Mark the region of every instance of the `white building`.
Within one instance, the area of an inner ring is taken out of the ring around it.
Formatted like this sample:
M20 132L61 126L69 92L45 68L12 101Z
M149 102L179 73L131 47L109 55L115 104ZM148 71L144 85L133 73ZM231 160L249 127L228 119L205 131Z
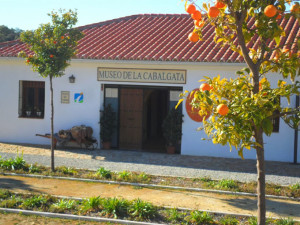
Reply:
M79 42L77 58L72 60L63 77L54 79L55 132L75 126L84 124L93 128L95 137L100 143L100 112L104 104L111 103L118 114L116 133L114 138L113 147L120 149L129 149L161 152L165 152L162 136L161 124L168 110L176 104L178 99L178 94L185 90L192 90L200 86L198 82L204 76L215 76L219 74L223 77L234 77L236 71L246 66L241 57L226 47L221 48L213 42L213 29L207 28L204 32L204 42L190 43L187 39L188 33L192 31L193 22L188 15L137 15L89 25L80 28L85 33L85 37ZM17 41L0 43L0 126L0 142L43 144L50 144L49 139L39 137L35 135L50 133L50 95L49 80L42 78L24 63L24 59L17 57L18 52L24 49L25 45ZM202 131L195 131L202 124L191 120L183 106L184 121L182 125L182 136L181 145L178 151L184 155L193 155L223 157L239 157L236 150L230 152L228 146L213 145L210 141L200 140L207 135ZM295 131L287 126L284 122L280 120L279 131L274 133L269 137L265 137L265 160L291 162L295 161L295 151L294 145ZM299 32L299 24L292 17L289 21L283 19L281 22L285 29L288 36L282 37L282 41L292 41ZM255 150L244 150L244 157L250 159L255 159ZM271 82L275 85L280 77L278 74L270 74ZM72 74L75 78L75 83L70 83L69 78ZM26 115L26 107L31 108L31 115ZM300 162L300 152L296 159ZM42 114L38 115L38 107ZM295 99L290 103L295 105Z

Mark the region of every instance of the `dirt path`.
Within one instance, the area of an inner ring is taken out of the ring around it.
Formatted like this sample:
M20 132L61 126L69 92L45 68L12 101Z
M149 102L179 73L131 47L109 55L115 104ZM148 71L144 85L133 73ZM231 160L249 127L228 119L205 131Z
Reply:
M29 178L13 176L4 176L0 175L0 188L9 189L13 191L24 192L36 192L46 194L85 198L95 196L124 198L130 200L138 198L151 202L156 205L164 206L179 207L203 210L218 211L222 212L247 214L256 215L256 198L200 192L187 192L172 190L160 190L144 188L140 189L130 186L106 184L51 179ZM292 217L295 219L300 220L300 202L288 200L268 199L267 202L267 216L278 217Z

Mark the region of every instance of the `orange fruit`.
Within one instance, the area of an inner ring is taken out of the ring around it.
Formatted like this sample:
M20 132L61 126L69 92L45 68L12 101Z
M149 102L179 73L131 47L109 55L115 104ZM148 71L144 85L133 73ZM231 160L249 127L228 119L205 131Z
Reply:
M282 18L282 11L278 10L278 14L276 18L276 20L278 20Z
M220 9L220 8L224 8L226 5L226 4L220 1L217 1L215 5L216 7Z
M188 37L189 41L193 42L197 42L199 39L199 37L197 33L193 32L191 32Z
M190 14L193 14L196 10L196 8L194 4L190 4L186 6L186 12Z
M275 54L274 58L275 62L278 62L280 57L279 51L276 51Z
M205 91L209 91L213 88L209 85L210 84L204 83L202 84L201 84L199 89L204 92Z
M64 39L66 37L62 36L61 35L61 39Z
M262 89L262 85L260 81L259 83L259 91L263 90Z
M204 25L204 21L200 20L194 20L194 25L199 28L203 27Z
M277 8L273 5L268 5L264 10L264 14L268 17L274 17L277 13Z
M195 12L191 14L191 17L195 20L201 20L202 18L201 12L197 10Z
M282 53L287 54L287 52L290 58L292 57L292 52L289 50L291 49L285 48L282 50Z
M225 104L220 104L219 106L218 104L217 111L220 115L224 116L228 114L229 110L228 106Z
M55 56L51 54L50 57L51 58L53 58Z
M290 10L292 10L290 11L296 13L299 12L299 4L296 4L292 6Z
M212 6L211 8L210 6L208 13L209 17L214 18L218 16L220 12L218 8L214 6Z

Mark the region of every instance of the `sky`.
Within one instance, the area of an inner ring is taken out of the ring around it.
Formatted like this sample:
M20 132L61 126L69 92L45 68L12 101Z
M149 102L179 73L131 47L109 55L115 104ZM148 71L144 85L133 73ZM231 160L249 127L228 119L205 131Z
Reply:
M26 30L34 30L41 24L50 22L50 17L46 15L54 10L55 12L59 9L73 10L77 9L78 15L78 22L76 26L80 26L118 18L131 15L140 14L158 13L167 14L182 14L186 13L184 9L184 1L178 0L26 0L0 0L0 25L4 25L10 28Z

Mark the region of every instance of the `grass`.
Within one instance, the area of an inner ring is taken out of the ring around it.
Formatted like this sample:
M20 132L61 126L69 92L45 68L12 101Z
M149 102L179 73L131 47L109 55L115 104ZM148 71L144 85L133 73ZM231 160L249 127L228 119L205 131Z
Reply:
M35 164L28 164L24 161L23 156L19 156L5 160L0 157L0 172L7 172L14 171L14 173L29 174L33 173L42 175L61 176L68 176L81 178L105 180L122 181L134 183L148 183L160 185L164 185L186 187L197 188L212 189L225 190L237 192L241 192L256 193L256 182L243 183L229 179L218 180L220 181L213 180L209 177L189 178L178 177L156 176L149 175L145 173L139 173L127 171L113 172L102 167L99 168L95 173L87 170L80 170L65 166L57 167L54 173L48 168ZM272 195L294 197L300 198L300 183L288 186L280 186L272 184L266 184L266 194Z

